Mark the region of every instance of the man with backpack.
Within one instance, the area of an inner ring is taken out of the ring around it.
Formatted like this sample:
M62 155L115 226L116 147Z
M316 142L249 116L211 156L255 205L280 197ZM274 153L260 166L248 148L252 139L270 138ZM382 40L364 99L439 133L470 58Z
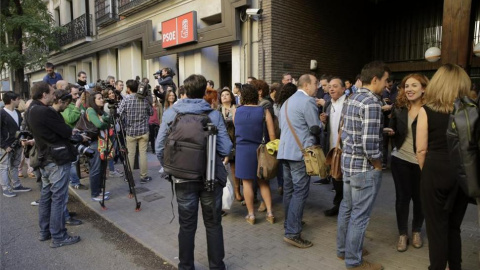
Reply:
M221 160L230 153L232 146L221 113L211 109L210 105L203 99L207 83L206 79L201 75L191 75L183 82L187 98L180 100L164 113L163 118L155 146L158 159L175 184L175 189L177 196L180 229L178 237L179 241L179 269L194 269L194 256L195 236L197 225L199 200L202 206L202 212L207 234L209 269L225 269L224 258L224 252L223 229L221 223L221 213L223 188L226 184L227 173ZM215 174L214 187L212 191L207 190L205 181L206 177L208 127L215 126L218 132L216 136L216 143Z

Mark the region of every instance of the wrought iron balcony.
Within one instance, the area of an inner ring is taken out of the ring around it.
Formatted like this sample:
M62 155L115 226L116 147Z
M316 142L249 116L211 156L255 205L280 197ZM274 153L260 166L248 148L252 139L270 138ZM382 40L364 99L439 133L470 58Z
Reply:
M137 12L164 1L165 0L118 0L118 14L121 16L127 16Z
M83 39L87 37L92 37L92 14L83 14L69 23L65 24L64 26L67 30L66 32L61 34L57 37L59 45L62 46L69 44L75 41Z
M96 25L98 27L103 27L118 21L118 16L116 12L116 10L117 0L96 0L95 3Z

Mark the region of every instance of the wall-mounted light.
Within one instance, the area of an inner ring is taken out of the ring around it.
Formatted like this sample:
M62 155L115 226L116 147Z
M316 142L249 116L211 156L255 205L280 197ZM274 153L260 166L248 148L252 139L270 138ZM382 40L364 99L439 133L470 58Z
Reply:
M480 57L480 42L476 44L473 49L473 54L474 52L475 56Z
M441 50L437 47L431 47L427 49L425 53L425 59L429 62L435 62L439 60L441 56Z

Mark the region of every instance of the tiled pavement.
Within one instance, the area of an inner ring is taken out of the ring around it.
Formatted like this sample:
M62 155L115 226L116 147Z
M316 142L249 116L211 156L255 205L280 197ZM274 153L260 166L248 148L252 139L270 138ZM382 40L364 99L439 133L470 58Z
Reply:
M336 244L336 218L323 216L323 210L330 208L334 194L331 190L331 185L311 186L304 214L305 224L303 234L305 238L312 241L314 246L307 249L298 249L283 242L283 225L284 215L280 197L276 192L277 184L275 179L271 184L274 206L274 213L278 222L272 225L266 222L264 213L257 213L257 224L252 226L245 222L246 208L236 201L223 221L225 248L225 261L229 269L345 269L344 263L336 258L335 248ZM128 198L128 184L121 178L107 179L107 190L111 192L111 199L105 203L108 210L102 210L99 203L90 200L90 190L72 190L85 204L160 256L174 265L178 263L178 250L177 237L179 225L175 199L173 203L176 218L170 223L173 216L171 207L172 195L170 183L160 178L158 171L158 162L153 154L148 154L149 162L149 175L154 178L150 183L140 184L137 180L138 198L142 203L141 212L135 212L134 200ZM397 232L394 206L395 196L393 181L389 170L383 172L382 186L374 208L366 235L365 246L370 252L368 260L380 263L387 269L426 269L428 265L428 242L425 238L425 246L419 250L410 246L406 252L400 253L396 251ZM471 270L479 269L480 232L476 206L469 205L462 227L463 257L463 269ZM201 215L199 215L195 254L197 269L208 269L207 253L205 231ZM137 169L133 174L139 179ZM81 181L88 185L88 178ZM115 165L122 171L121 165Z

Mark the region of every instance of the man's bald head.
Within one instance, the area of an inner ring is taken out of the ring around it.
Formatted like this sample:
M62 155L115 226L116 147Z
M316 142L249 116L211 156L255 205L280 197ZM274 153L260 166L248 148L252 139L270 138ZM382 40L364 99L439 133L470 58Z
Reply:
M61 80L57 81L56 85L56 89L63 89L63 90L67 87L68 83L68 82L64 80Z

